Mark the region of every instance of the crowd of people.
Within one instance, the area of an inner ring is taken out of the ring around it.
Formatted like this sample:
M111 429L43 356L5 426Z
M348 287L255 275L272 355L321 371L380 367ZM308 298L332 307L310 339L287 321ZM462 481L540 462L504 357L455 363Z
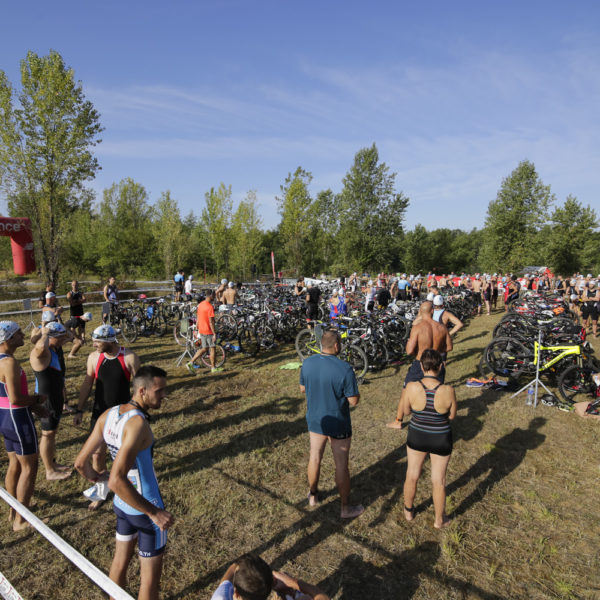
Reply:
M106 498L109 489L115 493L116 545L109 577L125 587L128 567L137 544L140 561L140 598L157 598L168 534L175 517L165 508L151 459L154 439L149 422L149 413L160 409L167 392L167 372L153 365L142 365L136 353L119 345L115 329L105 322L113 304L118 303L119 293L114 277L104 287L103 323L92 332L93 351L89 354L76 408L66 404L64 344L74 343L67 357L75 356L85 342L86 325L93 317L83 309L86 298L75 279L67 295L70 315L66 321L50 283L40 297L41 326L32 330L29 360L36 379L35 393L29 394L26 375L14 355L25 342L25 334L14 321L0 321L0 426L9 460L5 489L27 507L31 504L40 457L48 480L61 480L71 476L72 468L56 461L56 438L64 411L72 412L74 425L81 425L91 392L90 434L73 466L96 489L90 496L90 510L96 509ZM452 423L458 407L453 387L445 383L447 357L453 349L453 338L464 324L444 308L443 290L451 286L471 290L490 313L502 291L506 302L530 286L578 296L584 319L590 320L596 335L599 295L592 276L564 279L544 274L532 282L509 275L437 276L383 275L362 282L354 272L347 280L341 280L327 302L332 323L347 312L346 296L362 288L367 312L394 302L423 298L406 346L406 354L415 357L406 375L395 418L386 427L402 430L405 418L410 417L406 444L408 464L404 486L404 515L407 522L416 519L414 500L424 461L430 456L435 528L442 529L451 522L445 511L446 472L452 451ZM307 473L307 505L312 508L318 506L321 462L328 443L332 451L342 519L358 518L364 511L363 505L350 503L351 483L349 461L352 433L350 408L359 405L360 391L351 365L337 358L343 343L335 327L323 332L320 352L304 360L299 374L300 392L306 396L306 416L310 446ZM247 553L228 568L212 600L231 598L266 599L274 590L282 598L326 600L327 596L317 587L270 568L260 557ZM224 278L218 287L207 292L197 311L200 347L187 368L194 373L195 362L208 352L214 372L215 306L224 311L238 302L238 287ZM316 320L322 293L320 287L299 277L292 290L305 301L307 319ZM174 280L176 294L191 294L193 278L180 271ZM9 515L14 531L26 528L29 524L12 508ZM34 417L40 419L41 437L39 443ZM107 451L113 460L111 470L107 470Z

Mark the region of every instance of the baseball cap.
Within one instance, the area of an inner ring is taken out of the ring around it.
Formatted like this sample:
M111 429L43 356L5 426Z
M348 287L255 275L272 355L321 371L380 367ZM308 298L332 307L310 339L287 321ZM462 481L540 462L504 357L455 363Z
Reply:
M0 343L3 343L12 338L15 333L21 328L16 322L12 321L0 321Z
M52 321L45 326L48 332L49 337L58 337L66 333L66 329L63 324L56 321Z
M92 335L92 339L96 341L111 342L116 342L116 333L113 327L107 324L103 324L95 329Z
M440 295L436 295L433 300L434 307L435 306L442 306L444 303L443 297Z

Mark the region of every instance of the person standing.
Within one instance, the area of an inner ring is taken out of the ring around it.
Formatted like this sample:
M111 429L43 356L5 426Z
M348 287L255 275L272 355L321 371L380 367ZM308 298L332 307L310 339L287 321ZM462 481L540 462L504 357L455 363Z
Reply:
M72 358L75 356L85 342L85 324L92 320L92 313L88 312L78 317L72 317L64 324L66 328L71 334L73 337L73 345L67 357Z
M185 300L190 302L193 291L193 275L190 274L185 282L184 286Z
M70 308L70 320L74 318L81 321L77 328L81 330L82 342L85 342L85 320L81 318L84 314L84 308L83 306L86 300L85 296L79 289L78 281L74 279L71 283L71 289L66 295Z
M42 437L40 447L40 454L46 470L46 480L63 480L70 476L72 469L65 465L58 464L55 459L56 447L56 435L63 411L64 403L65 367L62 352L62 346L70 337L63 324L56 322L50 322L40 330L41 334L30 354L30 364L35 374L36 380L36 392L43 394L46 398L45 406L48 412L48 416L41 418Z
M38 467L38 440L33 416L34 412L38 417L48 417L48 412L44 405L45 397L39 394L29 395L25 373L14 356L15 351L24 344L24 335L19 325L12 321L0 321L0 433L3 437L8 459L8 466L5 478L5 487L8 492L25 506L29 506L33 494ZM14 531L18 531L29 526L28 522L13 509L9 508L9 517Z
M115 552L108 577L123 588L127 582L127 570L137 543L140 562L140 581L139 600L157 600L168 530L174 522L173 515L165 509L154 470L152 454L154 443L153 434L148 422L149 411L160 409L166 394L166 371L154 366L145 366L138 370L133 380L133 397L128 403L110 408L100 416L75 462L75 466L79 473L91 482L108 481L108 486L115 494L113 507L117 520ZM90 458L104 445L108 445L114 462L107 481L107 474L96 471L91 465Z
M341 348L341 340L337 331L329 330L323 333L321 342L322 352L309 357L303 362L300 375L300 391L306 394L307 404L307 420L310 443L310 455L308 467L309 505L315 507L318 503L318 487L322 457L328 441L331 447L335 464L335 480L341 499L341 518L355 518L364 512L362 505L351 506L349 502L350 491L349 456L352 432L350 413L350 408L358 404L360 397L357 380L350 364L337 358Z
M205 299L197 305L197 328L201 346L196 352L190 361L186 366L190 372L195 374L198 367L194 364L198 360L208 351L211 368L211 372L219 372L224 368L215 366L215 351L216 337L215 315L214 308L212 303L215 298L215 292L211 288L207 293Z
M319 317L319 304L321 297L321 291L313 282L307 283L307 292L305 297L306 307L306 315L308 320L317 320Z
M426 456L430 455L434 507L435 513L434 527L440 529L451 523L445 512L446 494L446 473L453 445L450 421L456 417L457 403L454 390L451 386L441 383L439 377L443 362L440 353L432 349L426 349L421 356L421 365L424 376L420 381L408 383L402 397L404 401L396 420L400 429L404 416L413 415L408 425L407 448L407 470L404 488L404 515L407 521L412 521L415 516L414 500L418 483Z
M181 295L184 290L184 283L185 279L184 276L184 272L180 269L174 276L174 290L175 302L179 302Z
M121 346L117 341L115 330L109 325L105 324L96 328L92 334L94 349L87 358L86 374L79 393L79 399L73 422L76 426L81 424L85 405L95 383L95 392L91 415L90 429L93 429L99 417L109 408L129 402L130 398L130 382L140 367L140 360L134 352ZM93 462L92 466L95 471L103 474L106 470L106 447L100 445L92 457ZM94 502L90 508L94 509L98 506Z
M118 290L115 277L111 276L106 284L103 289L103 294L104 300L110 304L110 308L112 309L114 305L118 304ZM102 318L103 322L106 323L109 317L109 313L103 313Z

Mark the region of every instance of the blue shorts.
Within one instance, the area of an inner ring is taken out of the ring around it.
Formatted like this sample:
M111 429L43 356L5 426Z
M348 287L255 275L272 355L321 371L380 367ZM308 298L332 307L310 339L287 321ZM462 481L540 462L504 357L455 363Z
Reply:
M7 452L14 452L18 455L30 455L38 453L38 441L37 434L31 410L27 407L20 407L18 408L6 408L0 409L0 434L4 437L5 447Z
M138 553L140 557L152 557L157 556L163 553L165 549L167 541L167 530L162 531L147 515L129 515L113 505L113 509L117 517L116 534L117 541L130 541L138 537Z

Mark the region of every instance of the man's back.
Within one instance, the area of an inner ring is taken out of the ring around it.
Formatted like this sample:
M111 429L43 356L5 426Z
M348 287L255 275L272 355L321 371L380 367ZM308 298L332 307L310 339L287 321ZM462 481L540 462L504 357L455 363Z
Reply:
M412 353L416 354L416 358L420 360L422 352L426 349L432 348L441 353L445 353L451 350L451 341L449 345L449 339L448 330L446 326L437 322L430 318L425 317L413 326L411 333L411 337L415 346ZM407 345L407 353L409 349Z

